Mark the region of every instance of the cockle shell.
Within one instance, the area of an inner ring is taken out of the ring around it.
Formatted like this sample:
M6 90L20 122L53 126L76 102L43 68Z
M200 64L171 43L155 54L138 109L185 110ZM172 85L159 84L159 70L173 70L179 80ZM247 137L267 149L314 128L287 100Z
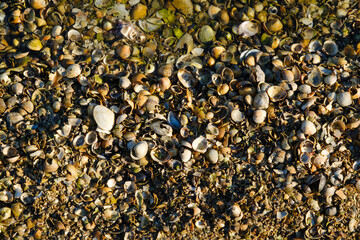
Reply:
M98 126L98 127L97 131L101 131L106 133L110 133L110 131L113 127L115 122L115 113L106 107L101 105L98 105L94 107L93 111L93 115L94 119Z
M145 141L140 141L131 148L130 155L132 159L138 160L146 156L148 152L148 143Z

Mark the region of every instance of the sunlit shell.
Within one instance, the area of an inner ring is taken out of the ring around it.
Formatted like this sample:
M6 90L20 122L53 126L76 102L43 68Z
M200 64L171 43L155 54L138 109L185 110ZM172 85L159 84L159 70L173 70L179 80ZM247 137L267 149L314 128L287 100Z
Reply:
M81 33L78 31L74 29L70 29L67 34L69 40L75 42L80 41L82 37Z
M253 104L255 108L260 109L267 109L269 106L269 95L265 92L259 92L254 98Z
M207 159L212 163L215 164L217 163L219 158L219 154L218 151L215 150L215 149L211 149L207 151L206 154Z
M286 90L279 86L272 86L267 89L267 93L269 97L272 102L277 102L285 99L287 95L287 94Z
M259 24L257 22L253 21L243 21L239 26L238 30L238 34L243 36L246 37L251 37L255 35L259 32L260 28Z
M258 124L259 124L263 123L266 119L267 113L265 110L255 110L253 116L253 121Z
M166 124L161 121L154 121L150 126L151 129L157 134L161 136L172 136L172 134L173 130L171 126Z
M205 43L212 41L215 37L215 32L210 26L206 25L205 25L201 27L198 33L198 37L200 41L200 42Z
M207 151L208 145L208 141L203 137L201 136L197 138L192 142L192 148L196 151L201 153L205 153Z
M85 147L85 136L81 134L80 134L78 135L74 138L74 139L72 143L74 148L79 149Z
M44 171L49 173L54 172L59 168L57 161L54 159L49 158L45 160L44 167Z
M97 142L97 135L96 131L92 131L88 132L85 136L85 143L89 145L91 145Z
M341 92L336 95L336 100L337 102L340 106L345 107L350 106L352 103L351 94L348 92Z
M303 121L301 125L301 129L305 135L313 135L317 132L316 127L314 123L308 120L304 120L306 121Z
M11 217L11 209L7 207L4 207L0 209L0 221L3 221Z
M75 78L80 75L82 70L81 71L81 66L78 64L73 64L69 66L66 71L67 75L65 75L69 78Z
M307 83L314 87L318 87L323 83L323 79L321 71L317 68L314 68L310 73L308 76Z
M153 160L161 164L164 164L170 160L171 156L167 150L166 149L166 148L160 145L159 145L150 150L150 156L152 159Z
M191 150L187 148L182 148L180 151L180 157L182 161L183 162L185 163L191 160L192 154Z
M94 119L97 124L98 128L98 131L103 131L107 133L109 133L112 128L113 128L115 121L115 113L109 109L104 106L100 105L98 105L94 107L93 111L93 115Z
M326 54L330 56L334 56L336 55L338 51L338 47L336 43L335 42L331 40L328 40L324 42L323 46L323 50Z
M234 109L233 111L232 109L231 115L231 119L236 123L242 122L245 118L245 114L238 109Z
M181 68L177 73L178 78L180 82L185 88L189 88L193 87L193 86L195 82L194 76L188 71L185 69Z
M131 158L138 160L146 156L148 152L148 143L145 141L141 141L139 142L131 148L130 153Z

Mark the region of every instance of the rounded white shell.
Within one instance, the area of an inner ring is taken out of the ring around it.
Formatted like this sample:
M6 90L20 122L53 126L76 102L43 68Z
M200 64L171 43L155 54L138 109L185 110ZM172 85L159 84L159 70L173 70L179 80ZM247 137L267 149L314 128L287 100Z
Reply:
M301 126L301 130L302 130L304 134L308 135L312 135L316 133L316 128L315 124L308 120L306 120L302 122Z
M264 122L266 118L267 114L268 113L264 110L255 110L253 115L253 119L255 123L259 124Z
M98 130L101 131L109 133L109 131L113 128L115 121L115 116L114 112L107 108L101 105L98 105L94 107L93 111L93 115L94 119L98 126Z
M208 141L203 137L201 136L197 138L192 142L192 148L196 151L201 153L205 153L207 151L208 145Z
M73 64L69 66L66 71L67 73L67 77L70 78L74 78L80 75L81 73L81 68L79 64Z
M130 154L133 159L137 160L142 158L145 157L148 152L148 143L145 141L140 141L140 142L133 146L133 148L131 150Z
M336 99L337 103L343 107L344 107L348 106L352 104L351 94L348 92L342 92L338 94L337 93Z

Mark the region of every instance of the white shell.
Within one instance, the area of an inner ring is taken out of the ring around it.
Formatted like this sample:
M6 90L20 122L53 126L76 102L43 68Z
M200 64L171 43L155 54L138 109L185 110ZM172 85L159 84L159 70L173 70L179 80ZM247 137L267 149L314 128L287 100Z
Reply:
M62 27L58 25L56 26L54 26L52 30L52 37L56 37L60 35L62 30Z
M265 92L259 92L254 98L254 99L253 103L255 108L260 109L267 109L269 106L269 102L270 102L268 94Z
M232 109L231 115L231 119L236 123L242 122L245 118L245 116L243 112L242 112L238 109L234 109L233 111Z
M351 94L348 92L342 92L337 94L336 99L337 103L343 107L344 107L348 106L352 104Z
M334 84L336 84L334 83L338 80L337 79L336 75L332 74L327 76L324 78L324 83L330 86Z
M70 78L74 78L80 75L81 73L81 68L79 64L73 64L69 66L66 71L67 73L67 77Z
M253 119L255 123L259 124L264 122L266 118L267 114L268 113L264 110L255 110L253 115Z
M190 161L191 157L192 157L192 153L191 150L187 149L188 148L183 148L180 153L180 155L181 159L184 163Z
M239 25L238 34L243 35L245 37L249 37L253 36L257 34L259 30L259 25L251 21L245 21Z
M218 151L217 151L214 149L209 149L211 150L207 151L206 156L208 160L214 164L216 164L218 162L219 156Z
M138 160L144 157L145 157L148 152L148 143L145 141L140 141L140 142L133 146L130 152L130 155L133 159Z
M98 126L98 130L103 131L109 133L112 128L113 128L115 121L115 113L109 109L101 105L98 105L94 107L93 111L93 115L94 119Z
M207 151L208 145L208 141L203 137L201 136L197 138L192 142L192 148L196 151L201 153L205 153Z
M96 131L92 131L88 132L85 136L85 143L89 145L91 145L97 142L97 135Z
M316 128L315 124L308 120L306 120L302 122L301 126L301 130L302 130L304 134L308 135L312 135L316 133Z

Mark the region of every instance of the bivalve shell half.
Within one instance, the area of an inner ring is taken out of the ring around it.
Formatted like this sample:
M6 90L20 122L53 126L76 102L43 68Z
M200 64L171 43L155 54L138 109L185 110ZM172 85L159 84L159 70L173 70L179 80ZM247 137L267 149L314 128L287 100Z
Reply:
M198 38L200 42L205 43L212 41L215 37L215 32L209 25L205 25L201 27L198 33Z
M110 133L110 131L113 127L115 122L115 113L106 107L101 105L98 105L94 107L93 111L93 115L94 119L98 126L98 127L97 131L101 131L106 133Z
M243 36L244 37L251 37L255 35L259 32L260 28L260 24L256 21L252 20L253 21L245 21L240 24L238 30L238 34Z
M140 141L131 148L130 155L134 160L138 160L146 156L148 152L148 143L145 141Z
M186 88L190 88L194 86L195 81L194 77L190 72L183 68L181 68L177 73L178 78L181 84Z
M264 110L255 110L253 116L253 121L258 124L260 124L264 122L266 118L267 114L268 113Z
M340 106L345 107L350 106L352 103L351 94L348 92L341 92L336 95L336 100L337 102Z
M192 148L196 151L200 153L205 153L207 151L208 145L208 141L202 136L201 136L197 138L192 142Z
M166 148L160 145L158 145L150 151L150 156L152 159L160 164L164 164L170 160L171 156L167 150L166 149Z
M306 120L302 122L301 127L302 132L306 135L313 135L317 132L316 127L314 123L308 120Z
M279 86L272 86L268 88L267 93L269 97L272 102L277 102L285 99L287 95L287 93L285 89Z
M38 39L34 39L30 40L27 44L28 49L35 51L40 51L43 47L43 46L40 40Z
M66 76L69 78L74 78L78 77L81 73L82 69L81 71L81 66L78 64L73 64L69 66L66 71Z
M49 158L45 160L44 167L44 171L48 173L54 172L57 171L58 167L59 167L57 161L53 159Z
M269 97L267 93L265 92L259 92L254 98L253 104L255 108L262 110L267 109L269 106Z
M79 135L78 135L74 138L72 143L75 149L80 149L85 147L86 146L85 141L85 136L81 134Z
M92 131L88 132L85 136L85 143L89 145L91 145L97 142L97 140L98 140L96 131Z
M338 47L336 43L332 40L328 40L324 42L323 46L323 50L327 55L331 56L335 56L338 52Z

